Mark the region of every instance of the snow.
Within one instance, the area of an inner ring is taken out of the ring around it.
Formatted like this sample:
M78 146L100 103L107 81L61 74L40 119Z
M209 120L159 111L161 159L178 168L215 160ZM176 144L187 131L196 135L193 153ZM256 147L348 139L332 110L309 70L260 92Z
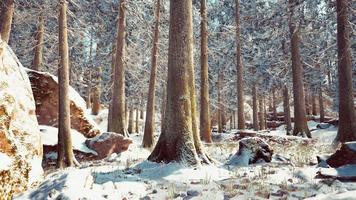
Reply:
M356 165L347 165L337 168L322 168L318 171L323 175L333 177L351 178L350 177L356 178Z
M56 146L58 142L58 130L57 128L43 125L41 125L39 126L43 143L43 145L52 146ZM93 150L88 148L85 143L86 139L82 134L77 131L73 129L71 129L71 132L73 149L86 153L90 153L96 155L98 153Z
M7 155L8 154L2 153L0 151L0 170L8 170L12 164L13 160L12 158Z
M348 142L344 143L348 146L348 148L354 151L356 151L356 142L354 141L352 142Z

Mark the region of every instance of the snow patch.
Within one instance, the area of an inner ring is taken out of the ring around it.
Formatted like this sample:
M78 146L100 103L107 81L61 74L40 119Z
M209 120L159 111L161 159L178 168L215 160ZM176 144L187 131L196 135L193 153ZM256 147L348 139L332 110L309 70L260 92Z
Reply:
M6 170L10 169L11 164L12 166L13 159L7 155L8 154L2 153L0 151L0 170Z

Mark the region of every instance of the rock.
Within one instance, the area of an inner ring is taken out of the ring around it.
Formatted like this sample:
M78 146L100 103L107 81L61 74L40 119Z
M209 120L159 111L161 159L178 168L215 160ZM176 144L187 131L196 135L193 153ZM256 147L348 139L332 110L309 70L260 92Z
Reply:
M0 199L11 199L12 196L27 189L31 185L42 178L43 170L41 166L42 154L42 144L37 120L35 114L35 104L29 80L25 70L14 53L6 43L0 40Z
M26 69L27 73L30 79L31 84L36 104L36 113L39 124L51 126L58 127L58 78L48 73L35 71L34 70ZM82 97L70 86L69 93L70 102L71 118L71 128L78 131L88 138L94 137L100 133L96 123L89 117L85 113L86 108L86 104Z
M338 167L349 164L356 164L356 143L355 141L353 142L349 142L342 144L341 148L338 150L326 160L327 164L332 167Z
M228 161L227 165L240 166L247 166L250 164L265 162L271 162L273 151L271 148L265 141L258 137L248 137L250 138L245 138L240 140L239 143L239 149L237 153Z
M316 127L319 129L327 129L332 125L329 123L319 123Z
M337 168L320 168L318 172L316 177L319 178L329 178L341 180L346 181L356 181L356 165L347 165Z
M149 200L153 199L149 196L145 196L141 198L139 199L141 200Z
M199 196L200 194L200 192L196 190L188 190L187 193L188 196Z
M109 156L113 153L120 153L126 151L131 143L132 143L132 140L121 135L116 133L110 132L106 132L93 138L87 139L85 143L88 147L94 150L98 153L98 158L100 159L105 158Z

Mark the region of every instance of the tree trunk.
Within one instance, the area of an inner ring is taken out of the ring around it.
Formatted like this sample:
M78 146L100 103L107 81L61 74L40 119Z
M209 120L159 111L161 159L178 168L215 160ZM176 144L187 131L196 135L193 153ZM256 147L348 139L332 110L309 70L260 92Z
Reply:
M39 24L36 33L35 37L36 43L35 50L35 54L33 62L33 69L37 71L40 71L42 67L42 63L43 55L42 56L43 49L44 31L44 17L42 11L39 17Z
M100 111L101 107L100 102L100 89L98 85L94 88L92 95L92 105L91 114L94 115L98 115Z
M128 131L130 134L134 133L134 129L133 116L133 109L131 108L129 108L129 115L128 113L129 117L128 130Z
M348 17L349 7L348 0L336 0L337 16L337 36L338 58L338 67L339 89L339 126L337 136L334 142L343 142L352 141L356 140L356 129L355 112L353 100L352 77L352 61L351 57L349 36L350 32L350 25L348 21Z
M309 99L309 95L307 87L304 88L305 94L305 103L306 115L310 115Z
M136 117L135 124L136 122L135 127L136 128L135 131L137 133L139 133L139 126L140 128L139 123L139 110L140 109L136 108L135 117Z
M208 65L208 44L207 23L206 0L201 0L201 6L200 10L201 16L201 58L201 80L200 113L200 134L204 142L211 143L212 141L211 136L210 111L209 88Z
M164 86L162 97L161 118L161 133L164 132L165 116L166 109L167 97L167 88L168 87Z
M66 16L67 8L67 2L63 0L60 0L59 28L59 52L60 58L58 72L59 98L59 109L58 132L58 152L57 167L62 168L65 166L64 163L65 162L67 166L72 166L74 156L72 147L72 143L70 125L70 112L69 89L69 61L68 52L67 19L67 14Z
M112 103L111 122L111 129L110 131L118 133L128 137L125 122L125 67L123 57L123 51L125 35L125 0L120 0L119 19L118 33L117 38L115 58L116 57L114 72L114 84L113 89L112 100L111 105Z
M222 133L223 132L223 128L222 109L221 94L222 86L222 82L223 76L221 72L219 72L218 79L217 87L218 91L218 108L217 112L218 116L218 133Z
M238 117L238 129L245 129L244 105L244 95L243 86L244 88L243 81L243 68L241 54L241 49L240 28L240 0L236 0L235 10L236 32L236 57L237 63L236 67L237 79L237 97Z
M300 28L297 24L298 22L294 19L294 11L297 1L295 0L289 0L290 15L289 18L289 24L291 39L292 70L293 78L293 85L294 107L294 120L295 124L294 126L293 135L300 135L304 136L305 135L311 139L311 135L309 129L307 125L306 113L304 97L303 84L303 71L300 58L299 46L300 40L299 33L300 35Z
M316 101L316 95L315 94L311 94L312 98L312 115L315 116L318 114L317 111L317 101L316 103L317 99Z
M0 35L2 40L8 43L9 41L11 29L13 15L14 9L14 0L2 0L2 2L0 4Z
M323 94L322 83L320 83L319 90L319 102L320 118L320 122L324 122L325 120L325 113L324 109Z
M284 113L284 120L286 125L286 129L287 135L291 135L292 128L291 121L290 107L289 102L289 93L288 88L289 87L285 86L283 92L283 97Z
M264 108L263 112L264 110L263 114L264 126L266 130L267 128L267 105L265 96L263 96L263 110Z
M258 100L259 100L259 114L258 112L259 116L259 128L260 130L264 130L266 128L265 126L264 111L263 98L261 95Z
M277 112L276 93L274 85L272 88L272 108L273 120L277 120Z
M258 99L257 95L256 84L253 84L252 92L253 104L253 126L255 131L258 131L259 130L258 117L258 112L257 97Z
M158 38L159 34L160 12L160 0L157 0L156 6L155 17L156 20L154 30L153 29L154 35L153 41L152 56L152 62L149 86L148 97L146 112L146 116L144 134L142 147L149 148L153 146L153 136L155 125L155 90L156 74L158 50Z
M194 88L189 84L193 75L189 74L193 69L193 35L192 12L192 0L170 0L170 16L169 37L168 70L167 93L167 99L164 128L154 149L148 159L155 162L169 162L173 161L182 162L191 165L197 164L199 159L195 147L192 124L192 107L191 97Z

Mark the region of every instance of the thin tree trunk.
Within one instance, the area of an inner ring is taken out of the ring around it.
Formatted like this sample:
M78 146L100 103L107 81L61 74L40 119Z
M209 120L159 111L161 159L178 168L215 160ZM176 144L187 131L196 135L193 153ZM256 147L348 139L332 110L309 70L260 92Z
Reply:
M265 129L269 128L267 126L267 105L265 96L263 96L263 110L264 108L263 112L264 110L263 115L264 125Z
M9 41L11 29L13 15L14 9L14 0L2 0L4 1L0 2L0 35L2 40L8 43Z
M36 32L35 39L36 39L35 54L33 62L33 69L37 71L40 71L42 67L42 63L43 55L42 56L43 50L44 31L44 18L43 13L42 11L39 17L39 24Z
M136 117L135 124L136 122L135 127L136 128L135 131L137 133L139 133L139 126L140 128L139 123L139 110L140 109L136 108L135 117Z
M125 0L120 0L119 19L118 33L117 37L116 50L116 58L114 72L114 84L111 105L112 103L111 122L111 131L127 136L125 121L125 68L123 55L123 51L125 35Z
M67 166L72 166L74 156L72 147L72 143L70 125L70 112L69 89L69 62L68 51L67 18L66 14L67 10L67 2L63 0L60 0L59 28L59 45L60 65L58 69L59 96L59 108L58 131L58 152L57 167L62 168L64 167L64 161Z
M316 95L315 94L311 94L312 98L312 115L315 116L318 114L317 111L317 101L316 103L317 99L316 101Z
M158 46L159 29L160 17L160 0L157 0L156 4L155 17L156 20L154 30L153 29L154 35L153 42L152 55L152 59L151 70L149 86L148 97L146 112L146 116L144 134L142 147L149 148L153 146L153 136L155 125L155 93L156 71L157 66Z
M217 87L218 91L218 108L217 112L218 116L218 133L222 133L223 132L223 128L222 109L221 94L222 86L222 82L223 76L221 72L219 72L218 79Z
M285 86L283 92L283 96L284 112L284 120L286 125L286 129L287 135L291 135L292 130L291 119L290 109L289 100L289 93L288 88L289 87Z
M100 89L98 84L96 87L94 87L92 95L92 105L91 114L94 115L98 115L100 111L101 107L100 102Z
M162 97L161 118L161 133L164 132L165 116L166 109L167 97L167 88L168 87L164 86Z
M256 84L253 84L252 92L253 102L253 126L255 131L258 131L259 130L258 119L258 112L257 97L258 99L257 95Z
M208 44L207 23L206 0L201 0L201 6L200 10L201 16L201 58L201 80L200 113L200 134L205 142L210 143L212 142L211 136L210 111L209 89L208 66Z
M352 62L350 48L350 42L349 38L350 30L350 26L348 21L349 3L351 1L345 0L336 0L337 16L337 36L338 58L338 67L339 89L339 126L337 136L335 139L335 142L343 142L352 141L356 140L356 129L355 112L353 100L352 77Z
M130 134L134 133L134 128L133 117L134 119L133 115L134 111L133 113L133 108L129 108L129 120L128 127L128 131Z
M266 128L265 126L264 111L263 98L261 95L258 100L259 100L259 114L258 112L259 116L259 128L260 130L264 130Z
M324 122L325 120L325 113L324 108L323 93L322 85L320 82L319 91L319 102L320 118L320 122Z
M272 108L273 120L277 120L277 112L276 93L274 85L272 88Z
M241 54L241 49L240 28L240 0L236 0L235 10L236 32L236 57L237 63L236 67L237 79L237 97L238 117L238 129L245 129L244 105L244 95L243 86L244 88L243 81L243 68Z
M295 124L294 126L293 135L300 135L304 136L305 135L311 139L311 135L309 129L307 125L306 113L304 97L303 84L303 71L301 63L299 48L300 38L299 36L300 32L298 22L294 18L294 11L297 1L295 0L289 0L289 10L290 14L289 19L289 24L291 39L292 70L293 78L293 85L294 107L294 120Z
M199 159L196 151L192 125L193 106L191 101L194 88L189 85L193 76L194 75L190 74L193 70L193 35L192 12L192 0L170 0L170 15L169 38L168 69L167 98L164 128L154 149L148 159L157 162L167 162L176 161L185 163L191 165L197 164Z

